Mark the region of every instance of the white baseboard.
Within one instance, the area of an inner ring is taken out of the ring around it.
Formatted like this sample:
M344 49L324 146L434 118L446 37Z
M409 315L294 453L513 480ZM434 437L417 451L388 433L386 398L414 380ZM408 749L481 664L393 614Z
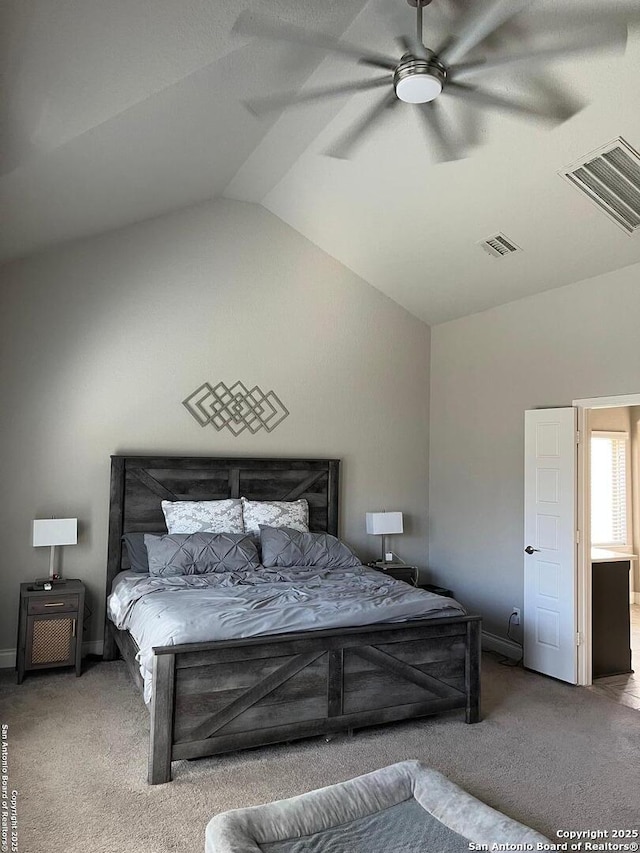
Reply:
M14 669L16 664L16 648L12 649L0 649L0 669ZM82 656L84 657L90 654L102 656L103 647L103 640L91 641L83 642L82 651Z
M15 668L16 658L16 649L0 649L0 669Z
M482 631L482 646L483 650L494 651L499 653L511 659L518 660L522 657L522 649L518 644L508 639L503 638L485 631Z

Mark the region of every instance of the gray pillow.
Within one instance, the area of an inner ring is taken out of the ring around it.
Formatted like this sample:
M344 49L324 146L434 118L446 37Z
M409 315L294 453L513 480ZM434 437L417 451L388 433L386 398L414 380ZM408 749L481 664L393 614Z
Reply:
M142 532L129 532L122 536L129 557L130 567L132 571L140 573L148 573L149 569L147 549L144 540L145 535L152 535ZM153 534L154 536L163 534Z
M261 525L260 532L262 562L265 567L313 566L327 568L349 568L361 565L361 561L348 545L342 542L338 538L327 533L302 532L289 528L274 528Z
M149 571L151 575L164 577L255 569L261 566L256 544L244 534L217 533L194 533L192 534L169 534L161 536L144 535L148 555Z

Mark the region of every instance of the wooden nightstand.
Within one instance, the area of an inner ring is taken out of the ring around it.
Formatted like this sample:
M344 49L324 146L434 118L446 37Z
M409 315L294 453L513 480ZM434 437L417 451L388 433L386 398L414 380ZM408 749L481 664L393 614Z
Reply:
M394 579L403 581L416 587L418 580L418 575L419 569L415 566L407 565L403 563L384 563L375 561L367 564L367 566L388 575Z
M26 671L68 666L75 666L76 676L81 675L81 657L85 587L80 580L70 579L54 585L51 590L35 590L33 583L21 583L20 588L20 601L17 648L17 684L22 682Z
M426 583L422 584L418 584L419 588L439 595L454 598L452 590L437 585Z
M390 576L397 580L403 581L416 587L436 594L453 598L453 592L449 589L433 584L419 582L419 571L417 567L408 565L401 563L385 563L375 561L366 564L367 566Z

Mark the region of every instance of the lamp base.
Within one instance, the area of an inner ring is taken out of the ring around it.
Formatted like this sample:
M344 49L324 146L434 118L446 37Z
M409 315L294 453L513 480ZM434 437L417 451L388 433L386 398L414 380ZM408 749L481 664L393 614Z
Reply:
M52 576L54 577L36 578L33 585L42 585L46 583L53 585L63 585L67 582L65 579L57 575Z
M386 536L383 534L381 538L382 540L381 546L382 546L381 558L379 562L384 564L388 563L392 563L394 560L394 556L393 552L386 550Z

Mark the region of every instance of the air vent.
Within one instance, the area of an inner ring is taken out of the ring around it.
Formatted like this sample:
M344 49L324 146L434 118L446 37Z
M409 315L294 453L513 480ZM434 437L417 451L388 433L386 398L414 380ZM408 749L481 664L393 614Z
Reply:
M488 253L494 257L501 257L522 251L520 247L515 244L512 240L500 232L482 241L478 244Z
M640 155L621 137L591 153L579 163L561 172L561 176L582 192L628 234L633 234L640 226Z

